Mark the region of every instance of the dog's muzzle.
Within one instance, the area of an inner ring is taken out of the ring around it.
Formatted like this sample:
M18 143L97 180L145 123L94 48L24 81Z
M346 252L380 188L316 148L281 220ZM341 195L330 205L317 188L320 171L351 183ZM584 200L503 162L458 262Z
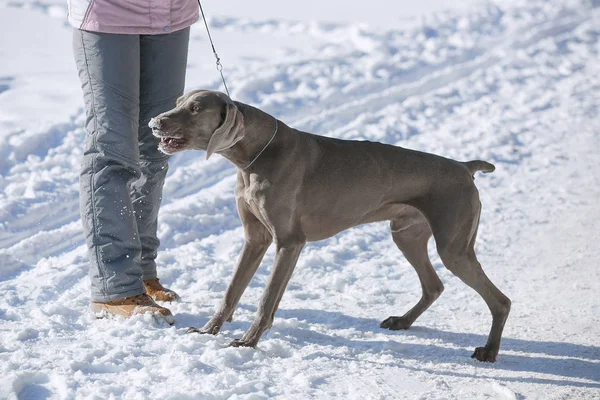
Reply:
M184 147L188 140L184 138L177 135L174 135L169 132L164 130L164 124L162 120L158 118L153 118L149 121L148 125L152 130L152 134L156 137L160 139L159 150L167 154L172 154L178 151L184 150Z

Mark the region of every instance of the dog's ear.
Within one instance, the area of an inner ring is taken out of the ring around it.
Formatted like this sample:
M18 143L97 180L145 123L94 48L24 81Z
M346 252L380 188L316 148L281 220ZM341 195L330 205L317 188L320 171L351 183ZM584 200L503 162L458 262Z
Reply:
M232 147L240 140L243 138L245 132L244 127L244 119L242 114L233 103L226 103L226 114L223 123L215 130L210 139L207 148L206 159L208 159L213 153L222 151Z

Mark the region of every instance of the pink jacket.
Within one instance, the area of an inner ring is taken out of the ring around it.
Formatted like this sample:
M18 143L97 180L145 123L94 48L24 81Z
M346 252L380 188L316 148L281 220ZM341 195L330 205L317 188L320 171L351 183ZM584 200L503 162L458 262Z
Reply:
M199 10L197 0L68 0L68 19L73 27L83 30L97 32L123 34L162 34L184 29L197 21L199 17Z

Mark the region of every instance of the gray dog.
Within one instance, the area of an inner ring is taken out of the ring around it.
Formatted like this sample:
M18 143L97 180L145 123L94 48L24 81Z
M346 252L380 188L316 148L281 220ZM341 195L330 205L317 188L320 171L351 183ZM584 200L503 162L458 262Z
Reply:
M403 316L390 316L380 326L392 330L408 329L445 289L428 258L427 243L433 233L441 260L448 269L483 297L491 312L493 320L486 346L476 348L472 357L478 360L494 362L498 353L503 329L512 303L486 276L474 252L481 206L474 180L475 171L492 172L495 166L483 161L460 162L434 155L375 142L342 140L315 135L291 128L268 114L248 105L233 101L221 92L199 90L190 92L178 99L176 108L152 119L149 124L160 141L159 147L166 155L190 149L207 151L206 157L219 153L237 166L236 202L245 233L245 243L232 279L218 310L202 329L190 328L192 332L217 334L225 322L230 320L241 296L257 269L267 249L274 240L277 247L273 268L255 319L242 338L231 342L233 346L256 346L263 333L272 326L274 316L305 242L325 239L351 227L377 221L390 220L393 240L416 271L422 286L422 297L414 307Z

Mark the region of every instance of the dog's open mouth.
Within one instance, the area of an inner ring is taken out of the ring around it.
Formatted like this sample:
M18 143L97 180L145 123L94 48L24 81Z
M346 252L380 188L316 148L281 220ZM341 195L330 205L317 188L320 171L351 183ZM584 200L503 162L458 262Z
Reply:
M159 149L165 152L171 153L177 151L182 150L187 142L187 140L183 138L169 137L164 136L160 138Z

